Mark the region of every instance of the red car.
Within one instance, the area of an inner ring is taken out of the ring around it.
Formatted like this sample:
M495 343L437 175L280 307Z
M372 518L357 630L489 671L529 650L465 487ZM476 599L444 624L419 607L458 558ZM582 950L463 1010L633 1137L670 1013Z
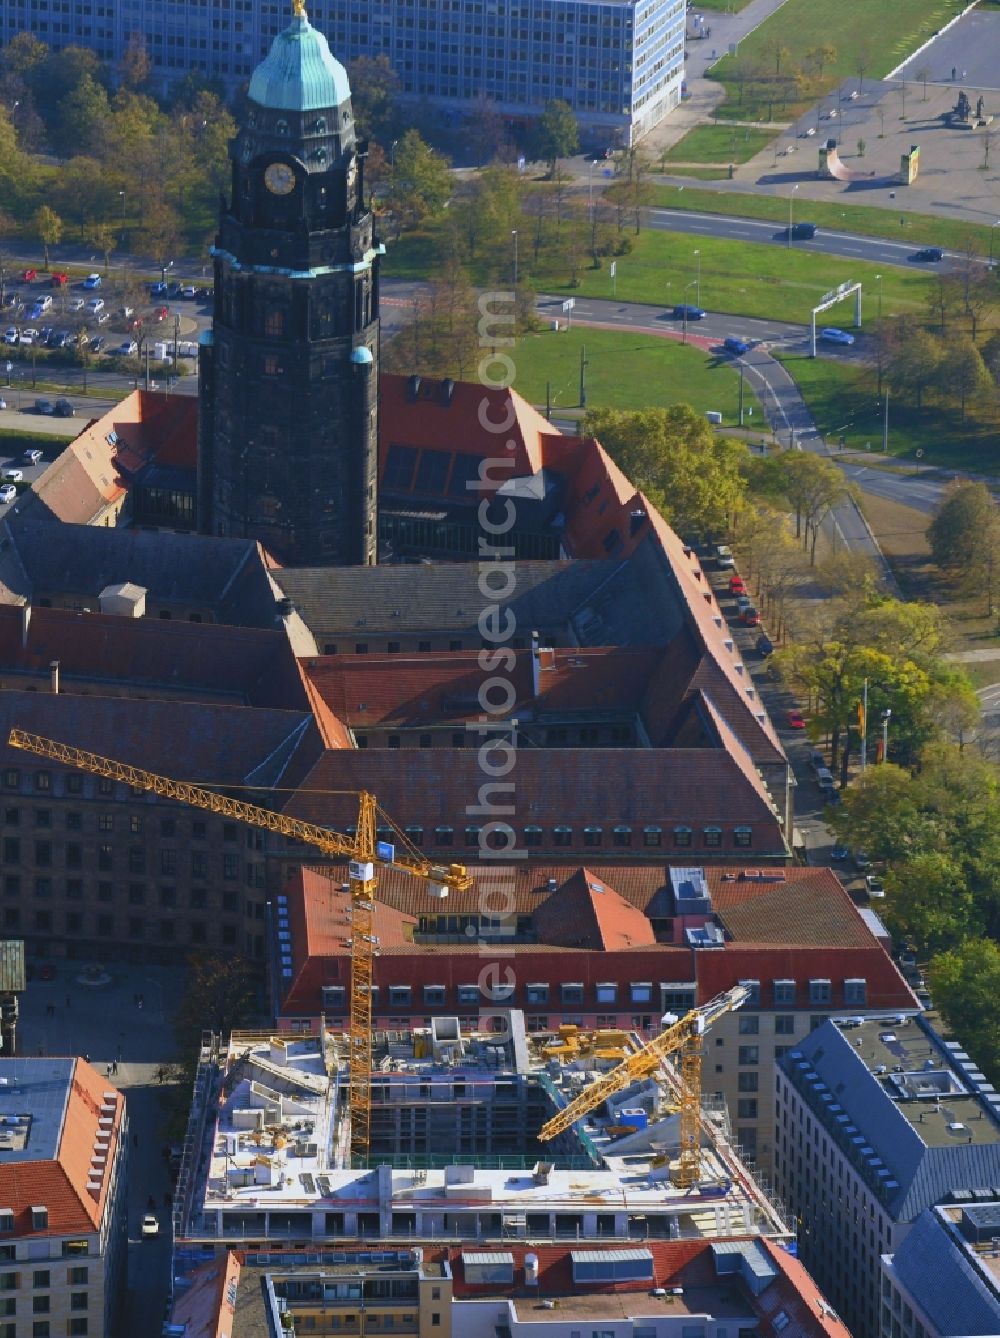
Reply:
M37 277L37 270L32 268L23 271L22 278L23 282L33 282Z
M169 312L168 308L166 306L158 307L154 313L156 321L161 322L168 318Z
M730 577L729 584L729 593L732 595L740 595L746 593L746 587L743 579L739 574L735 574Z
M787 717L788 725L791 729L800 730L805 729L805 721L802 712L798 709L790 709Z
M64 273L54 273L50 279L50 285L54 288L59 288L65 286L68 282L68 275Z
M752 605L742 611L741 620L744 626L757 626L760 622L759 612Z

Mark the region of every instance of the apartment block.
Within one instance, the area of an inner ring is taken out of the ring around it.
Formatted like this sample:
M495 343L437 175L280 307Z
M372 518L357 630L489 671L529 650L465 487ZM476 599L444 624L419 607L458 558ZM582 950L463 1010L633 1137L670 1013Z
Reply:
M882 1256L880 1338L983 1338L1000 1333L1000 1199L997 1188L981 1187L975 1190L956 1189L950 1196L952 1202L923 1210L895 1254Z

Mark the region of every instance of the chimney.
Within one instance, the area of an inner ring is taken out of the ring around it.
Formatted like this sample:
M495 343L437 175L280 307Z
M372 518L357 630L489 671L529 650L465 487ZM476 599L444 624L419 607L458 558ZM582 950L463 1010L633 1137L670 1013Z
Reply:
M58 695L60 687L60 682L59 678L60 670L60 663L57 659L50 662L50 679L51 691L54 695Z
M21 606L21 620L22 648L27 648L28 636L32 612L30 603L26 603Z

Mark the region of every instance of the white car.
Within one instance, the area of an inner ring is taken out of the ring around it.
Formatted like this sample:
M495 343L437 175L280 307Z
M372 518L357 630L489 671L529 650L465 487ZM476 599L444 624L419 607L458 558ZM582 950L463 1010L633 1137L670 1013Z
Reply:
M77 312L83 310L85 303L84 299L77 297L69 301L68 309L72 312Z
M34 344L35 338L35 332L29 329L26 329L21 331L18 341L20 345L31 346Z
M99 325L105 324L110 318L110 314L106 311L102 311L96 315L96 320Z
M0 503L8 504L14 501L17 496L17 488L12 484L4 484L0 486Z
M735 559L730 547L726 545L716 545L716 560L719 567L727 570L735 568Z
M125 357L134 356L138 353L138 344L134 341L125 340L115 350L116 355Z
M89 300L87 304L88 310L95 315L104 309L105 303L102 298L97 297Z
M155 1214L148 1213L143 1216L141 1223L141 1235L143 1239L155 1237L159 1235L159 1223Z
M3 337L5 343L9 345L15 345L18 341L18 331L16 327L12 326L7 329Z
M0 472L0 480L6 482L15 483L23 481L23 471L15 467L5 467Z
M129 305L124 305L121 309L121 316L125 319L131 318L134 314L134 308Z

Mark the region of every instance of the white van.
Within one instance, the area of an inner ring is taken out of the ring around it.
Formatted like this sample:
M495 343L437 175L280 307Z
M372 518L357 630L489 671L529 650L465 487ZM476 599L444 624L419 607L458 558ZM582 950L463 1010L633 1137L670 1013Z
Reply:
M721 425L723 421L723 416L721 412L717 411L706 411L705 416L709 423L715 425Z

